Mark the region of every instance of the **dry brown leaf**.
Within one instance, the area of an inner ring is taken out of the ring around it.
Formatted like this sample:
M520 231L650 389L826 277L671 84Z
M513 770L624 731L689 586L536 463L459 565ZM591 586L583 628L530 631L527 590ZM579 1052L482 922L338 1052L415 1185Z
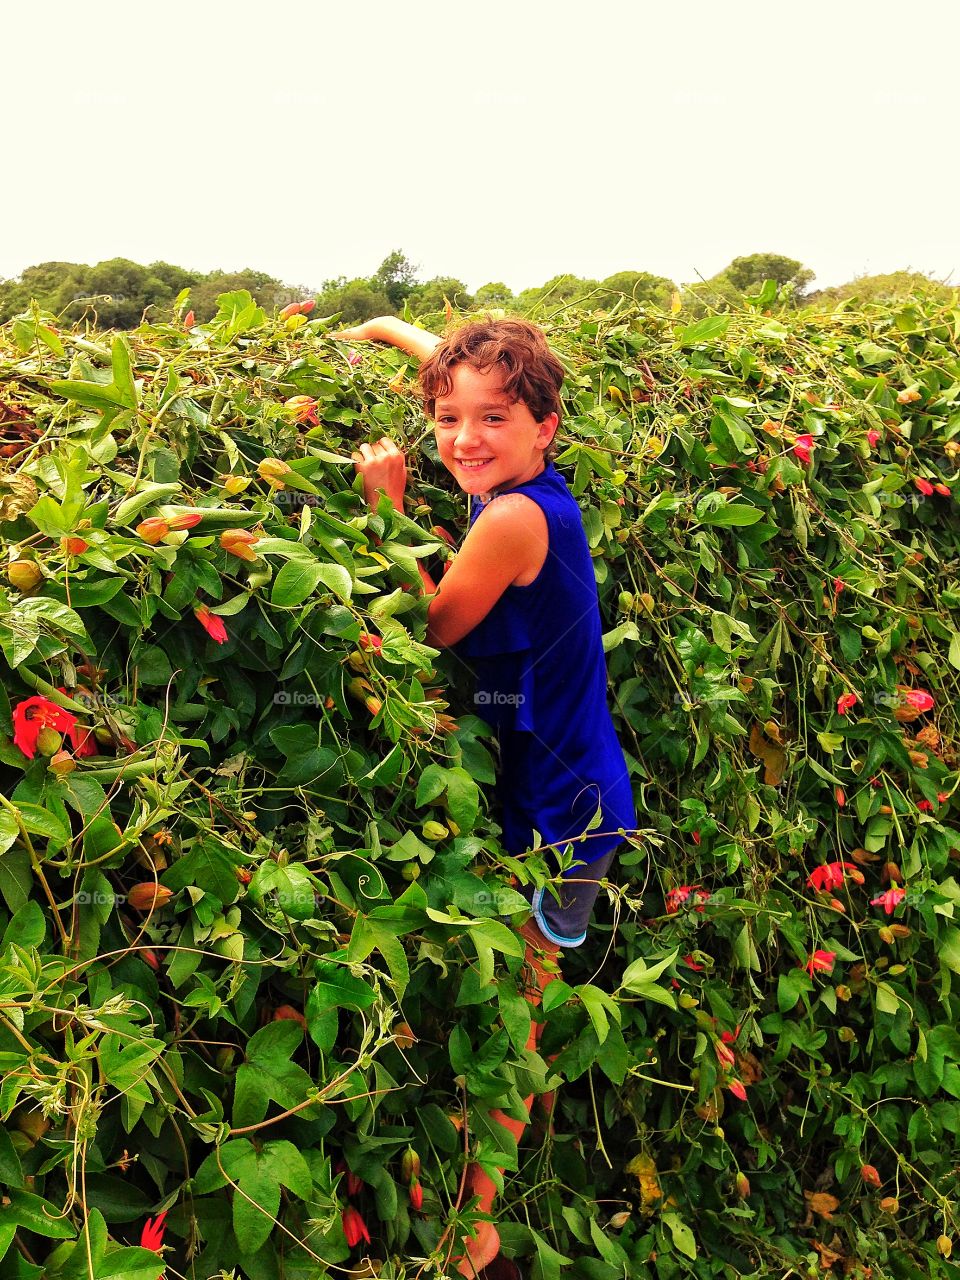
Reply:
M827 1220L832 1220L832 1214L840 1207L840 1202L837 1197L829 1193L804 1191L804 1196L810 1210Z
M736 1061L741 1081L748 1086L756 1083L762 1077L762 1067L759 1061L752 1052L747 1051L743 1053L736 1053Z
M867 865L879 861L881 856L880 854L870 852L863 848L857 848L850 852L849 857L859 865Z
M751 729L749 746L752 754L764 762L764 782L768 785L777 786L782 782L786 769L787 757L783 748L771 742L765 737L763 728L756 722Z
M827 1268L831 1267L838 1261L842 1260L845 1256L842 1252L829 1247L821 1242L814 1240L812 1246L820 1256L820 1261L823 1266ZM835 1236L834 1243L837 1239Z

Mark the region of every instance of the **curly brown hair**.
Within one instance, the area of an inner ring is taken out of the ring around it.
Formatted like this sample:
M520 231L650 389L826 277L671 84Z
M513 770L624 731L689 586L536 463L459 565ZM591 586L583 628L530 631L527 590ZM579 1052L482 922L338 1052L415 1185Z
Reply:
M425 414L434 418L437 399L449 394L453 387L451 370L461 362L483 373L500 366L504 373L503 391L515 402L523 402L537 422L541 422L551 413L556 413L559 421L562 417L561 389L564 377L563 367L548 345L542 330L534 324L518 319L494 320L482 318L467 321L453 330L420 366L419 377ZM556 452L556 435L544 454L545 461L551 460Z

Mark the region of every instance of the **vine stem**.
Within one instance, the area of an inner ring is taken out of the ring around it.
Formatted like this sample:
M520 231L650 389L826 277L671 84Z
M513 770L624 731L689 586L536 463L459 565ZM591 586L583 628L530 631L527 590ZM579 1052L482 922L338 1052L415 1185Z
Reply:
M66 932L59 912L59 908L43 872L40 862L18 808L4 796L0 793L0 803L6 810L12 814L18 826L20 837L28 852L33 870L41 884L45 895L52 910L64 950L69 948L71 939Z

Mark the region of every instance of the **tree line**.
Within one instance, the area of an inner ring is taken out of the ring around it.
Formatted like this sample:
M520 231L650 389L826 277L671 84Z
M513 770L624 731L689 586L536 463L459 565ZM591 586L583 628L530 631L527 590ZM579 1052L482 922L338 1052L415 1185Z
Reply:
M262 307L272 310L309 296L317 298L316 316L339 313L346 324L385 314L428 315L443 311L448 303L458 311L499 307L525 315L574 304L607 310L620 301L663 308L676 307L695 316L736 306L744 296L755 295L765 280L775 281L779 305L797 307L813 302L840 301L855 296L864 302L938 293L949 299L952 289L922 274L903 271L884 275L860 277L846 284L814 293L808 290L815 274L799 261L781 254L760 253L739 257L710 279L679 285L664 276L628 269L598 280L565 273L515 294L504 282L489 282L471 293L460 279L443 275L421 281L418 267L400 250L394 250L369 277L328 279L317 288L289 285L259 270L195 272L164 262L143 265L119 257L93 265L51 261L26 268L16 279L0 280L0 323L24 311L32 300L67 324L88 318L100 328L132 329L145 320L167 320L177 300L189 289L188 305L199 323L215 315L218 294L246 288Z

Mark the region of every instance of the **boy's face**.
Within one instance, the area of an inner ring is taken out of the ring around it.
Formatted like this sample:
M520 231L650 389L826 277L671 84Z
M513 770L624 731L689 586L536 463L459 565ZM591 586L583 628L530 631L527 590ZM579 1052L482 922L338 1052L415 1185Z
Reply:
M502 389L503 374L495 368L483 373L465 364L458 364L451 372L453 385L449 394L437 399L434 410L435 434L440 459L466 493L478 495L522 484L544 470L543 453L552 440L558 425L557 414L551 413L539 424L522 401L512 402Z

